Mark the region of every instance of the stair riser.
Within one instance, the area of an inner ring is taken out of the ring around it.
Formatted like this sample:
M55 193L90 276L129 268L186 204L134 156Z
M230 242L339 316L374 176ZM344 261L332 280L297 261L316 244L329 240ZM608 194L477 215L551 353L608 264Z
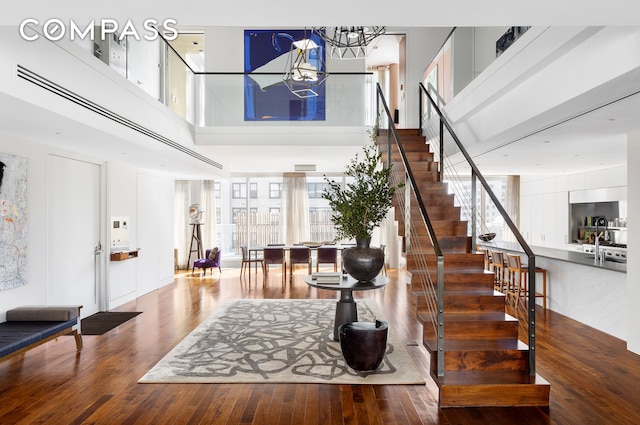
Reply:
M421 165L420 162L428 162L434 164L438 164L433 162L434 156L432 153L425 151L409 151L405 150L405 154L407 159L411 165L413 170L414 165L417 167ZM392 161L400 166L402 162L400 153L395 149L392 153Z
M453 206L454 200L452 194L441 193L437 193L433 192L427 193L421 192L421 196L426 209L427 206L443 206L448 207ZM414 199L411 199L411 204L415 203L418 205Z
M444 368L451 371L464 370L489 371L507 371L526 372L528 369L528 350L506 350L484 351L446 351L446 344L445 346Z
M505 296L484 295L462 296L458 295L454 296L448 296L445 292L444 301L444 305L445 313L499 313L505 311ZM418 297L418 311L422 311L424 297Z
M550 385L522 384L513 384L509 385L501 384L492 385L488 384L486 385L475 385L443 386L440 388L439 403L439 407L465 407L480 406L484 407L493 406L500 406L504 407L511 406L549 406Z
M459 254L468 253L470 246L470 241L468 237L464 236L444 236L438 238L438 242L443 254ZM429 240L425 238L422 238L421 245L421 249L426 250L432 249L432 246Z
M436 171L432 170L412 169L412 174L415 182L420 184L426 182L438 182L438 175ZM402 165L398 165L399 168Z
M430 220L434 221L437 220L460 220L460 207L442 206L436 206L428 205L426 212ZM417 205L411 204L410 214L411 216L420 217L421 215L421 211Z
M432 221L431 223L435 232L438 237L446 235L461 236L467 236L467 223L459 221L443 221L439 220L437 221ZM415 225L414 230L415 234L421 237L428 237L428 231L424 225ZM423 224L421 219L419 224Z
M444 329L445 335L445 340L487 340L510 339L510 338L517 339L518 335L518 324L514 321L478 321L476 322L451 322L445 323ZM425 326L424 339L434 339L433 330L432 326Z
M494 287L493 280L488 280L472 279L473 275L469 277L465 276L460 278L460 275L449 275L445 274L445 285L444 287L445 291L473 290L475 291L479 290L492 291ZM420 275L420 273L413 273L411 280L411 291L421 291L423 288L423 282L427 282L430 280ZM432 276L431 281L435 281L438 279L434 276Z
M464 254L451 254L445 257L445 270L456 270L475 271L484 273L484 258L475 254ZM425 265L430 270L437 267L437 257L432 253L418 253L412 254L411 252L406 255L407 265L407 269L411 270L424 268Z

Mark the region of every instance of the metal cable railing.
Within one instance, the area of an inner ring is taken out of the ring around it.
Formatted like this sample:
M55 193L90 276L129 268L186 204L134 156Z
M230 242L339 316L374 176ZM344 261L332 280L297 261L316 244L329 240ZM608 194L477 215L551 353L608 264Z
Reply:
M397 131L393 125L393 119L379 84L377 86L376 111L378 111L378 135L387 135L387 144L379 147L386 152L387 164L401 164L403 168L393 167L391 180L393 184L404 183L404 191L396 191L396 200L404 219L407 254L412 254L415 264L415 269L421 271L416 276L424 298L419 298L418 313L426 315L433 328L437 346L437 372L440 377L444 374L444 257L431 222L429 218L423 201L404 149L400 143ZM427 230L432 246L425 246L418 234L413 220L405 220L412 202L416 204L420 212L422 223ZM436 264L434 278L430 270L426 255L427 251L434 256ZM399 161L394 161L393 156L395 152L399 157Z
M431 139L438 139L438 143L431 144L437 148L439 159L439 174L442 180L451 179L456 190L456 197L460 197L462 208L471 220L469 231L472 239L472 250L476 250L476 238L478 234L478 229L487 230L487 225L479 218L477 181L484 190L486 195L491 201L525 254L528 262L528 269L527 273L530 286L524 305L524 309L519 308L522 299L520 276L514 276L510 283L515 289L507 289L507 295L509 304L519 321L528 341L529 349L529 374L535 376L535 273L535 255L504 208L487 181L460 141L436 102L421 82L419 86L420 96L420 129L423 134L427 133ZM463 157L465 164L470 170L470 192L460 184L462 180L449 161L445 151L445 136ZM423 114L423 107L425 96L427 103L435 114L429 125L430 129L426 130L426 120ZM439 127L437 131L432 130L435 126ZM445 166L449 164L445 172Z

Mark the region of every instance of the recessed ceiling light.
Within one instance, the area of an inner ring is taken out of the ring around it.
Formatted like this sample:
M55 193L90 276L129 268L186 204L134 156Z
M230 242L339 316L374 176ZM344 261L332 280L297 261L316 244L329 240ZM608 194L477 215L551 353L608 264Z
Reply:
M551 142L547 140L542 143L548 144L551 143Z
M608 121L612 122L616 120L615 118L609 118Z

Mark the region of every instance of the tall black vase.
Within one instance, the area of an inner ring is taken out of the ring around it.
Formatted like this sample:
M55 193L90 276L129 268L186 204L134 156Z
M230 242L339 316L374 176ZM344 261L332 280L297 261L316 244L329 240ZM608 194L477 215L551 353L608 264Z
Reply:
M375 278L380 272L384 264L384 254L381 248L373 248L369 246L371 238L356 238L356 246L344 249L342 255L343 266L347 273L359 281L366 282Z

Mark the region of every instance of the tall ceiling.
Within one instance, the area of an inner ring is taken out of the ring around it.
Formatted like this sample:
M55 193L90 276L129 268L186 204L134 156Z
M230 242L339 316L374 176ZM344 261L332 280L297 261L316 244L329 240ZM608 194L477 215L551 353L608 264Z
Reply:
M606 2L591 0L566 0L562 2L547 0L514 4L507 0L488 0L480 3L475 0L426 1L402 0L394 2L371 0L366 3L329 0L307 14L294 13L290 3L280 0L271 1L227 2L222 8L220 3L200 0L177 3L164 0L93 2L74 0L60 3L41 0L26 2L14 2L3 7L0 25L18 25L26 18L35 18L43 21L52 18L81 23L108 18L124 22L129 19L137 23L152 18L160 21L166 18L176 19L178 26L191 27L220 26L257 27L326 26L346 23L411 27L489 26L510 25L640 25L640 3L635 0L613 0ZM504 147L480 154L477 159L496 173L510 173L515 166L520 170L540 170L542 162L556 170L567 169L572 165L567 161L558 164L556 152L574 152L575 143L582 143L582 157L572 170L609 161L618 163L627 159L621 134L637 128L635 116L628 112L640 110L640 101L631 98L622 103L597 111L610 124L609 129L600 126L585 137L586 124L596 121L583 117L533 135L543 149L529 149L533 144L515 140ZM335 149L325 158L324 152L301 149L298 157L295 149L281 150L271 147L264 151L253 149L243 155L244 164L254 171L257 164L271 158L273 162L287 158L288 163L305 164L325 161L344 162ZM400 37L391 35L379 40L367 64L373 66L383 65L397 56L396 45ZM172 168L175 161L170 154L165 160L158 158L155 163L164 162L165 168ZM599 135L607 129L608 142L606 146L617 150L604 149L605 142ZM234 153L227 160L219 154L215 161L233 161ZM77 127L72 132L81 133L92 129ZM10 105L5 104L5 116L9 116ZM351 157L352 151L344 149L343 155Z

